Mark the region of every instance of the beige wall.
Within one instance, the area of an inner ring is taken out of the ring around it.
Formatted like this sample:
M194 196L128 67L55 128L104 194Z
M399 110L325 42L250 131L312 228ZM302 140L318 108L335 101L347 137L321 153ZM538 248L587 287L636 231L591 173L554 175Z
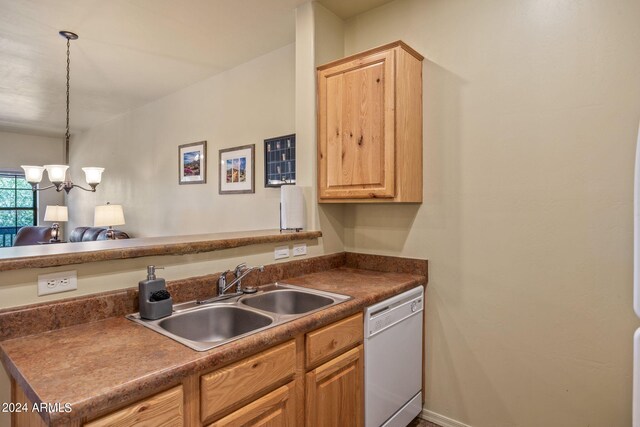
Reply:
M424 55L424 203L419 206L349 206L345 212L346 249L430 259L430 281L427 296L426 409L476 427L519 426L630 426L631 406L632 336L640 322L632 313L632 188L634 148L640 113L640 3L636 1L506 1L398 0L346 22L346 53L352 53L401 38Z
M127 223L123 228L139 236L278 228L279 190L263 188L263 139L293 132L297 132L298 180L305 190L309 229L322 229L324 237L308 242L308 257L343 251L342 207L318 208L315 198L315 95L312 73L311 82L295 78L295 69L314 67L313 42L313 13L302 13L297 19L297 31L309 33L307 38L263 56L96 127L72 139L71 162L76 177L80 166L93 165L107 167L97 193L72 192L69 198L70 213L74 215L72 226L92 224L93 206L107 202L123 204ZM273 250L276 245L259 245L195 255L153 257L0 273L0 308L59 299L134 286L145 277L145 265L152 264L166 266L161 276L168 280L179 279L225 270L245 261L251 265L273 263ZM256 194L218 196L217 166L218 149L256 143ZM182 186L177 185L177 145L207 139L209 162L207 184ZM77 270L78 291L37 298L37 275L51 272ZM10 401L9 381L0 368L0 402ZM312 53L310 58L295 55L296 50ZM8 422L8 414L0 414L0 426Z
M68 197L71 220L69 227L93 224L93 206L109 201L123 204L127 224L122 228L137 236L186 234L278 228L279 189L263 188L263 139L296 131L295 103L306 106L314 104L314 91L296 98L295 70L298 66L295 49L313 51L312 38L284 47L95 127L73 139L70 154L74 178L82 165L104 166L106 170L96 194L73 190ZM195 256L162 257L88 264L48 269L34 269L15 272L0 272L0 308L50 300L133 286L140 280L139 270L148 264L167 264L171 267L165 271L166 279L178 279L229 268L251 255L259 263L273 262L273 244ZM309 246L310 257L344 250L342 209L318 210L313 191L315 179L315 114L313 109L311 131L308 118L299 124L303 137L298 140L298 174L301 184L307 191L306 197L309 229L321 229L325 236ZM256 194L218 195L217 162L219 149L249 143L256 143ZM209 162L207 184L178 186L177 145L207 139ZM78 292L37 297L37 274L67 270L78 270Z
M64 142L62 137L58 138L5 132L0 132L0 170L23 172L19 165L38 165L64 163ZM46 205L65 204L63 195L52 190L47 190L38 194L39 222L43 219ZM0 306L13 305L20 305L19 299L15 300L11 297L5 297L7 291L11 294L13 289L24 289L12 280L7 280L6 275L0 274ZM10 393L9 380L4 370L0 368L0 402L10 402ZM0 425L9 425L11 416L7 413L0 413ZM36 300L33 291L29 298L21 303L33 302ZM41 186L50 185L46 173ZM10 251L10 248L0 248L0 251Z
M17 171L23 173L20 165L64 164L64 141L62 136L55 138L42 136L4 132L0 132L0 170L5 171ZM64 204L64 195L53 190L47 190L42 192L38 193L38 220L40 224L43 221L46 205L60 205ZM50 184L45 173L41 186L41 188Z
M311 213L311 225L323 231L326 250L330 252L342 251L344 247L344 207L339 205L330 206L317 204L316 169L316 107L315 66L326 59L342 56L344 47L342 21L325 8L317 3L304 3L296 9L295 78L295 116L297 140L297 164L302 165L306 170L300 177L299 184L307 190L306 194Z
M72 167L92 163L107 168L96 193L74 193L69 196L69 205L76 219L70 226L92 225L94 205L110 202L123 205L127 224L121 228L136 236L153 236L278 228L279 190L264 187L263 139L295 132L294 98L295 88L295 68L294 45L289 45L191 86L95 127L73 139L70 154ZM255 194L218 195L218 149L255 144ZM207 184L178 185L178 145L207 140ZM304 166L297 173L305 174ZM256 216L256 206L262 207Z
M72 162L74 169L90 163L108 167L97 194L71 193L70 204L78 216L74 224L90 224L93 206L109 201L124 204L128 230L137 236L241 229L271 228L277 224L278 191L262 188L262 139L294 131L298 134L299 183L306 189L310 228L320 228L326 237L310 244L310 256L346 249L430 259L430 280L427 303L427 409L475 427L538 426L629 426L631 409L631 342L633 330L640 325L631 308L631 243L633 154L640 109L640 55L635 42L640 39L640 4L631 0L580 2L517 1L399 0L350 20L344 26L319 4L302 5L296 13L296 44L278 50L108 122L72 140ZM425 202L418 206L318 206L315 202L315 83L311 74L316 64L350 53L402 38L424 55ZM51 299L132 286L143 276L146 263L166 264L165 278L176 279L221 270L244 260L253 263L272 262L272 246L265 245L190 256L149 258L78 266L79 291ZM256 195L218 196L217 191L217 149L256 143ZM177 145L207 139L210 160L207 185L177 186ZM36 275L65 268L0 273L0 299L4 307L43 301L35 296ZM0 377L0 402L8 399L7 380Z

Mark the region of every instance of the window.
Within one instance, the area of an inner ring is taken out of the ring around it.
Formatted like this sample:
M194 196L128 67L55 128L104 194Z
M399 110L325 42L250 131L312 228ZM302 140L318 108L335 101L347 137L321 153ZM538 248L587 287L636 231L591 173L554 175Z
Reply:
M32 226L37 224L37 200L30 184L25 180L24 175L13 173L0 173L0 247L12 246L15 235L20 228L24 226Z

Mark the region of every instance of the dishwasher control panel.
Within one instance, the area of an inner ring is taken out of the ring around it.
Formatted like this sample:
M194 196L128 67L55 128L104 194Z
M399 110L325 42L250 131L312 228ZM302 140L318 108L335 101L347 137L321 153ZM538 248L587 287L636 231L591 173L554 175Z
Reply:
M424 303L423 292L417 293L410 291L394 298L368 308L365 317L365 335L372 336L398 323L411 316L422 312Z

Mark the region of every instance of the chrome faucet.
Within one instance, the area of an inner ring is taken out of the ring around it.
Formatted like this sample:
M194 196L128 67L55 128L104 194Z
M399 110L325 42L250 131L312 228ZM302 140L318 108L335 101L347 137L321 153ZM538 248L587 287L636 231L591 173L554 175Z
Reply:
M230 284L226 285L226 278L225 281L225 285L221 287L219 282L219 295L223 295L228 289L235 285L236 285L236 293L242 293L242 287L241 283L242 279L254 270L262 272L264 271L264 266L251 267L247 267L246 263L241 263L235 268L234 273L235 278Z
M196 304L205 304L238 296L243 294L243 290L241 284L241 280L254 270L262 272L264 271L264 266L251 267L247 267L246 263L241 263L235 268L234 273L235 278L228 285L227 282L226 275L231 271L229 270L224 271L217 280L217 286L218 294L216 297L204 300L200 300L196 301ZM236 287L236 292L231 294L225 293L235 285Z

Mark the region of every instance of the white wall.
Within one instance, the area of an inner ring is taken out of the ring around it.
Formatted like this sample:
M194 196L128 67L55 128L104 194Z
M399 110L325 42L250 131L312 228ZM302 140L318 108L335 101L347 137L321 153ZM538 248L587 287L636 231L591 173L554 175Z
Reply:
M0 132L0 170L7 171L16 171L22 173L21 165L64 164L64 140L63 136L56 138L24 134L11 133L7 132ZM42 223L44 216L46 205L64 205L64 199L63 194L51 189L38 193L38 224ZM50 185L45 172L43 180L40 186L42 187ZM84 179L83 175L80 179ZM47 223L45 225L51 225Z
M345 245L350 250L430 259L426 333L427 409L476 427L519 426L631 426L632 335L640 322L632 313L632 188L634 149L640 115L640 2L635 0L595 1L521 1L398 0L346 22L346 54L401 39L424 55L424 203L419 206L349 206L345 212Z

